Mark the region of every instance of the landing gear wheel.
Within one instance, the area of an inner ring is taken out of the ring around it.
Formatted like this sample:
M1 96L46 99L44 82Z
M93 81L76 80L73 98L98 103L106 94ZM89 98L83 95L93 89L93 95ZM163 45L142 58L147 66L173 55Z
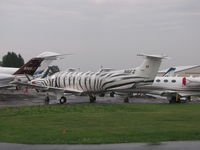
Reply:
M176 103L176 97L174 96L173 95L169 101L169 103Z
M187 96L186 98L187 102L191 102L191 96Z
M62 104L66 103L67 100L66 97L65 98L64 96L60 98L60 104Z
M99 97L104 97L105 95L105 93L101 93L100 95L99 93Z
M96 101L96 97L94 96L90 96L90 103L94 103Z
M114 97L114 94L116 93L112 92L110 93L110 97Z
M129 98L127 97L124 98L124 103L129 103Z

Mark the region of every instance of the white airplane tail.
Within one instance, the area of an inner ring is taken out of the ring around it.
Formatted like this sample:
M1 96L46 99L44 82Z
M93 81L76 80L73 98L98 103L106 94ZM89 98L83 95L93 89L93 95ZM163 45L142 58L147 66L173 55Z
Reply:
M166 56L156 55L148 55L140 54L137 56L141 56L145 57L145 59L141 65L135 69L135 75L137 76L141 76L149 79L150 80L154 80L154 79L157 74L159 68L161 64L163 58L166 58Z

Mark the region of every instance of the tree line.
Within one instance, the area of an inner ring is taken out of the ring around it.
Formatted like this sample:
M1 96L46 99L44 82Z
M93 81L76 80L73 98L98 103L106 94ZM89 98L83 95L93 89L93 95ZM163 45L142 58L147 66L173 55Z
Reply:
M0 61L0 66L5 67L14 67L18 68L22 66L23 64L24 66L24 61L23 57L19 54L17 55L16 53L12 52L8 52L7 54L3 56L2 61Z

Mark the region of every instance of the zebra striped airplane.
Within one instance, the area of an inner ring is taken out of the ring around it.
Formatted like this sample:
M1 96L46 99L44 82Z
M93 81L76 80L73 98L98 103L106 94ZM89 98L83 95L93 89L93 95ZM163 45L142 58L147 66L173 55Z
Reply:
M44 91L50 92L55 92L57 96L57 100L62 104L66 102L66 94L81 95L88 95L90 98L90 102L96 102L96 95L108 93L111 93L129 90L135 88L140 85L152 84L159 68L161 63L162 58L165 58L165 56L155 55L137 55L145 57L145 59L142 64L138 67L133 69L119 70L110 70L102 69L97 72L82 72L72 71L58 72L51 76L48 76L44 78L35 79L27 83L21 83L17 81L13 83L27 86L38 89ZM49 101L48 93L47 98ZM127 101L127 96L126 99Z

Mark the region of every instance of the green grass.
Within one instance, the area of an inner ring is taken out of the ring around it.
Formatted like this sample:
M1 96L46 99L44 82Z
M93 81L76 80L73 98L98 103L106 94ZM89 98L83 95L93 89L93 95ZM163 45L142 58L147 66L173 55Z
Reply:
M42 106L20 107L10 107L0 108L0 142L28 143L31 144L62 144L66 143L71 144L108 143L137 142L152 142L165 141L188 140L200 140L200 104L174 104L176 105L168 104L115 104L111 105L72 105Z

